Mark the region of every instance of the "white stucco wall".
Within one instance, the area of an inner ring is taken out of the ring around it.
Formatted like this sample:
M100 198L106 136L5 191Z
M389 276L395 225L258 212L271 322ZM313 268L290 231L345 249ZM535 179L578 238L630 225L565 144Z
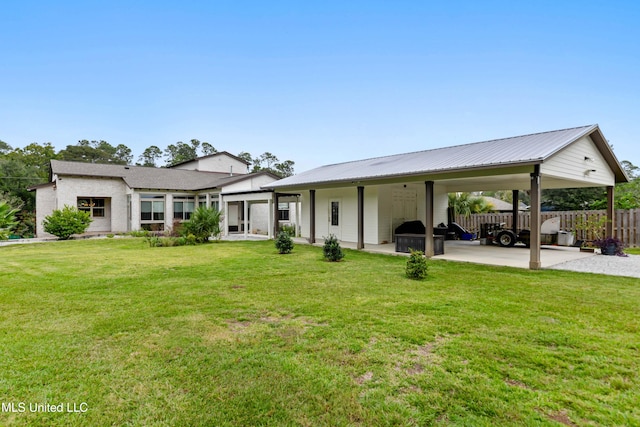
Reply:
M45 232L42 223L45 217L50 215L56 209L55 190L53 184L49 185L49 186L37 188L36 193L36 237L40 238L55 237L55 236Z
M173 169L194 170L212 172L231 173L235 175L246 174L247 172L247 165L243 162L237 160L224 154L220 154L215 156L197 159L178 166L174 166Z
M61 209L66 205L77 207L78 198L105 198L105 217L95 218L89 227L88 232L126 232L128 225L127 186L122 180L118 179L86 178L69 177L65 176L56 178L56 189L44 190L38 189L36 194L37 200L37 221L38 237L46 237L42 225L42 220L56 209Z

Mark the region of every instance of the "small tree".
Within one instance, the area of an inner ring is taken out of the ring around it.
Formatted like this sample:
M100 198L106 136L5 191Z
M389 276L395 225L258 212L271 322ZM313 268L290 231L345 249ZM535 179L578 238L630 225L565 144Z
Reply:
M189 221L182 223L182 232L184 236L193 235L198 243L204 243L208 241L210 237L214 237L215 239L219 239L221 233L220 222L222 212L212 207L208 208L204 206L200 206L193 212Z
M275 241L275 246L280 254L287 254L292 252L294 246L293 241L289 233L284 231L280 231Z
M428 268L427 261L422 251L415 251L410 248L410 256L406 264L406 276L411 279L420 280L426 278Z
M0 240L7 240L9 237L9 232L19 223L16 219L16 214L18 211L18 209L13 209L9 204L2 200L0 200Z
M336 236L331 234L327 237L325 237L323 249L323 253L326 260L334 262L339 261L344 258L344 254L341 248L338 240Z
M78 210L74 207L66 205L62 210L54 210L50 216L45 217L43 223L44 231L45 231L56 236L61 240L67 240L74 234L82 234L87 230L92 220L88 212Z

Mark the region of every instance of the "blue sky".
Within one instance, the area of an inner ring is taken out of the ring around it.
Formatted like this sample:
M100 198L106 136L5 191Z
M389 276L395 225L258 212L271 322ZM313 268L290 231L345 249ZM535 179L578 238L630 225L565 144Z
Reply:
M245 150L256 156L268 150L282 160L294 160L296 173L325 164L598 123L619 158L640 165L637 137L640 133L640 2L542 1L531 2L497 1L238 1L56 1L8 0L3 3L0 31L0 139L15 147L50 141L58 150L83 138L130 146L136 158L147 146L156 145L162 149L173 143L195 138L235 154Z

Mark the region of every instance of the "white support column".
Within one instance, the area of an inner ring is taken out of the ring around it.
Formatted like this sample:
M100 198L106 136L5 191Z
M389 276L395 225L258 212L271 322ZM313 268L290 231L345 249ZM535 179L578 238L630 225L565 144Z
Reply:
M224 213L223 224L223 232L224 236L229 236L229 209L228 202L221 197L220 202L221 203L222 203Z
M269 198L267 201L268 223L267 221L268 227L268 237L269 239L274 238L275 223L274 216L274 208L273 206L274 202L272 198Z
M249 205L246 199L244 200L243 201L243 215L244 231L244 235L246 239L248 237L249 221L248 217L249 215Z
M174 214L173 203L173 194L166 194L165 199L165 211L164 230L171 230L173 227L173 218Z

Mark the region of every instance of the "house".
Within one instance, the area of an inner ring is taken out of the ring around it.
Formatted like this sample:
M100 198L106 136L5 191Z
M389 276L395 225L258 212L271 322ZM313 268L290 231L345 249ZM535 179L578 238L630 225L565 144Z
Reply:
M613 234L613 190L616 183L629 181L598 125L585 126L390 156L326 165L269 184L265 187L275 191L299 194L301 199L301 234L312 242L319 236L335 235L342 241L355 243L358 249L364 248L365 244L380 244L394 241L394 229L405 221L420 220L426 225L426 236L433 236L434 225L447 222L448 193L459 192L513 190L515 204L512 211L518 212L518 189L530 190L531 202L531 245L529 266L533 269L540 269L540 193L543 188L569 188L603 186L607 188L609 200L609 214L608 233ZM434 256L434 240L429 238L424 240L426 256Z
M512 212L513 208L513 204L493 197L487 196L481 196L490 208L489 210L492 212ZM518 211L525 211L529 208L524 203L520 202L518 204Z
M159 231L171 229L175 221L187 221L196 207L202 205L215 208L223 211L223 233L255 233L272 235L276 225L296 223L296 203L277 201L272 191L261 189L279 178L269 172L247 173L248 166L247 162L224 151L178 164L170 168L160 168L124 165L98 164L52 160L50 182L30 188L36 192L36 233L38 237L49 237L43 230L42 221L55 210L69 205L90 213L93 220L87 232L116 233L142 229Z

